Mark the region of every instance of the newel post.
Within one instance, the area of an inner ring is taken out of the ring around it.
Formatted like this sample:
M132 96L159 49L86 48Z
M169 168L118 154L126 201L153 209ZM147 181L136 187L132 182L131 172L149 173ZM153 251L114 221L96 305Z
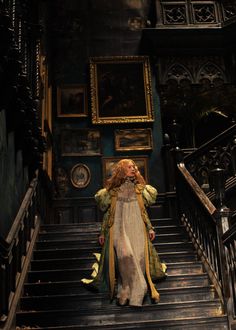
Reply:
M220 230L221 236L229 229L230 219L230 210L225 204L225 184L226 180L225 175L225 170L220 168L217 168L211 171L211 185L215 193L215 197L217 210L217 219L220 226Z
M211 171L211 185L215 194L216 207L217 209L214 215L216 220L217 230L217 236L219 251L219 257L221 276L222 286L224 297L224 302L226 310L227 310L228 303L230 295L229 280L229 273L227 260L226 253L226 249L223 243L222 238L223 234L229 229L230 219L230 215L231 213L229 208L225 204L225 184L226 180L225 175L225 169L217 168Z

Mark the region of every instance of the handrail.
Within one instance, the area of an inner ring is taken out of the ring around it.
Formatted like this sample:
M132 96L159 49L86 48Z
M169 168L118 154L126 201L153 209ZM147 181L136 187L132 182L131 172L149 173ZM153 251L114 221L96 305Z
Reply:
M225 232L224 222L229 220L229 209L221 204L217 209L186 168L184 162L177 163L176 181L177 183L176 188L179 212L180 219L191 239L199 257L203 263L206 271L215 288L222 303L223 308L228 317L229 325L229 329L236 329L236 291L235 287L236 277L236 267L235 263L236 255L235 247L236 237L236 224Z
M226 245L227 245L231 244L234 241L236 240L236 223L222 236L223 243Z
M14 314L12 311L16 307L27 271L33 249L33 245L37 236L42 213L45 217L45 207L42 211L42 207L47 204L47 197L39 179L38 171L35 178L31 182L19 209L12 226L5 240L0 238L0 308L0 329L2 324L5 325L9 323Z
M21 222L25 215L27 211L28 210L34 194L36 190L38 179L36 176L31 182L23 200L21 204L21 206L17 214L10 230L6 238L6 243L9 248L12 245L13 241L15 238L19 229L20 229Z
M182 223L185 227L199 256L202 261L209 276L215 286L222 303L224 298L221 285L219 255L219 250L217 236L217 229L216 220L214 216L216 212L216 208L211 202L185 167L183 163L177 165L177 186L176 186L179 211L179 215Z
M230 324L232 329L236 329L236 290L235 286L236 280L236 267L235 263L236 255L235 247L236 237L236 224L235 224L222 236L222 240L225 247L227 263L227 268L229 275L229 290L230 294L229 301L228 306L229 304L228 313L229 322Z
M175 173L175 188L179 218L181 222L186 229L199 257L202 261L206 271L215 288L222 303L223 308L228 318L229 329L236 329L236 291L235 287L236 279L236 253L235 249L236 243L236 224L230 228L233 222L231 221L232 217L236 218L236 210L231 211L227 206L227 201L225 197L230 197L236 186L236 124L235 124L210 141L203 145L198 149L184 157L183 152L178 145L178 136L173 135L173 146L167 146L172 152L171 162L173 163L172 173ZM174 121L173 126L174 132L178 131ZM168 155L170 161L170 151Z
M181 163L177 165L178 169L179 169L183 176L189 184L192 189L192 190L204 207L206 208L210 215L212 215L216 212L216 208L215 207L207 196L199 186L195 180L186 168L184 164L185 163Z
M201 187L205 187L209 190L211 184L209 178L211 170L217 167L223 168L227 179L232 177L236 175L236 124L235 124L229 128L191 153L184 157L184 162L186 167L197 182Z
M204 152L209 150L212 147L219 144L220 141L227 139L234 133L236 134L236 124L233 125L218 135L214 138L208 141L197 149L185 156L184 159L185 164L192 160L193 159L198 157L204 153Z

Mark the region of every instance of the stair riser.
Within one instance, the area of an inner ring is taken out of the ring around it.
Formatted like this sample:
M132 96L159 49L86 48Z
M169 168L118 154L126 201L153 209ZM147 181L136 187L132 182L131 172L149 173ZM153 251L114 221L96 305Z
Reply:
M99 247L98 243L91 244L89 248L85 247L87 246L76 241L68 241L62 242L64 241L56 242L51 241L46 243L44 242L38 242L36 245L36 250L41 250L62 249L69 248L67 249L73 248L78 249L78 257L81 256L89 256L93 253L100 252L101 250L100 245ZM182 243L166 244L154 243L154 245L157 250L157 251L164 252L170 252L187 251L192 252L192 244L190 243Z
M60 271L55 271L29 272L28 277L28 282L31 283L43 282L56 281L56 282L61 281L77 281L87 276L84 274L77 270L62 270ZM158 283L157 287L169 287L167 286L176 287L190 285L204 285L208 284L208 280L206 276L203 275L193 276L190 275L189 277L182 275L184 276L168 276L167 280L162 281ZM88 278L90 278L90 272L88 272Z
M93 233L89 234L89 238L87 232L86 234L82 233L78 234L74 233L70 233L69 236L70 239L75 241L82 246L87 246L91 244L94 245L98 245L98 239L99 233L97 232L98 233ZM157 232L156 234L156 238L154 242L163 243L169 243L170 241L175 242L184 242L188 241L188 240L187 236L184 236L180 233L170 233L166 234ZM68 233L58 233L56 234L48 234L40 235L38 238L38 245L42 244L40 243L48 244L46 243L52 244L50 243L54 241L67 240L68 238Z
M75 224L61 224L63 225L57 224L44 225L43 223L40 229L40 233L49 232L57 232L64 231L62 232L68 231L66 232L77 231L84 231L88 232L100 229L102 221L102 218L101 220L97 222L93 222L89 223L90 222ZM176 225L176 221L174 219L170 218L158 218L151 216L150 217L153 226L160 225Z
M24 289L24 295L28 300L30 296L34 297L39 296L60 295L79 294L83 296L91 296L99 298L101 294L92 291L87 289L81 282L77 281L71 281L66 282L57 282L45 283L25 284ZM168 290L168 288L161 288L159 284L157 286L159 291L162 296L163 291L165 295L172 295L177 296L180 294L185 294L191 290L193 290L189 292L199 292L199 290L203 290L200 292L204 292L209 290L212 292L211 287L207 286L206 287L202 286L193 288L193 287L188 288L187 286L183 286L175 290L173 287L173 290Z
M72 250L68 249L69 250L62 250L59 252L55 250L47 251L49 250L39 251L34 251L34 260L58 259L65 258L78 258L78 253L77 249ZM189 253L180 252L178 253L165 253L159 252L159 255L162 261L168 263L175 262L190 262L197 261L197 256L193 252ZM86 257L81 258L81 265L86 265L84 266L88 267L94 262L94 258L91 253L91 257L86 256ZM101 251L96 251L99 252Z
M58 260L54 260L32 261L31 264L31 270L34 271L40 270L44 270L75 269L80 270L83 274L87 273L87 271L91 272L91 270L92 264L96 261L94 260L89 263L88 262L88 267L84 267L84 265L81 265L81 259L65 260L67 259L59 259ZM176 264L175 266L170 265L172 266L167 265L168 270L167 270L169 275L174 274L198 274L202 273L202 266L197 264L193 265L189 266L190 265L179 266L179 268Z
M61 224L42 225L40 228L40 233L46 233L53 232L51 233L58 232L68 232L68 233L77 231L78 232L84 232L84 231L88 232L95 231L99 230L101 226L101 222L93 222L91 223L69 224L65 224L59 225Z

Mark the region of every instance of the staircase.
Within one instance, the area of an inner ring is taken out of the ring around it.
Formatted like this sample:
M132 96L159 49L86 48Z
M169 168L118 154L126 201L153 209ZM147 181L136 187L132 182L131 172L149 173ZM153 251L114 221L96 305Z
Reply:
M99 230L99 223L91 223L56 225L42 225L40 233L34 252L34 256L21 299L16 321L17 329L131 329L157 329L200 330L210 329L219 330L228 329L226 316L222 310L221 304L215 293L214 287L210 284L207 274L203 271L202 264L198 260L191 243L182 228L172 218L164 218L160 219L152 219L152 223L156 229L157 235L154 243L159 253L160 259L168 265L168 275L167 279L157 284L158 290L161 296L160 304L153 305L146 302L143 307L117 306L114 300L111 304L107 295L88 291L81 284L80 279L84 277L90 277L91 267L95 260L92 253L101 251L97 241Z

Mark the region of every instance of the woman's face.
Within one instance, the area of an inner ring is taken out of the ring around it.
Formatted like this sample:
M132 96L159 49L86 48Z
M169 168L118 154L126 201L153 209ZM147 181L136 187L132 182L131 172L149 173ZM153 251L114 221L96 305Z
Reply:
M135 176L136 169L135 165L131 162L130 161L127 165L126 170L125 168L126 172L126 176L128 177L132 177Z

